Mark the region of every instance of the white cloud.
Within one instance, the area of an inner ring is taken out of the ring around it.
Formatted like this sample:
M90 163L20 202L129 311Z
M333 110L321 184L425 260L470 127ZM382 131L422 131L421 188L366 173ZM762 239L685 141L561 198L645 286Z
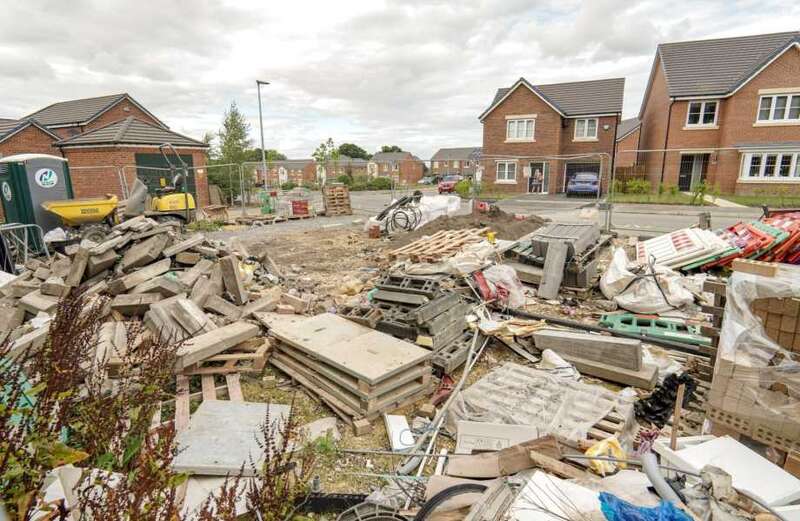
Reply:
M500 87L509 85L522 75L534 83L626 76L625 116L636 115L657 42L793 30L800 11L799 5L773 0L736 2L680 1L669 4L649 0L636 3L619 0L568 1L542 0L435 2L389 0L322 2L201 1L137 2L84 0L70 2L30 1L8 3L0 20L0 61L3 73L0 85L0 117L20 117L54 101L127 91L176 130L197 137L219 127L223 112L234 99L251 121L253 143L259 142L255 78L272 81L263 91L266 144L295 157L308 156L318 143L330 136L338 142L355 142L371 151L383 144L397 144L425 158L440 147L480 145L482 128L476 118Z

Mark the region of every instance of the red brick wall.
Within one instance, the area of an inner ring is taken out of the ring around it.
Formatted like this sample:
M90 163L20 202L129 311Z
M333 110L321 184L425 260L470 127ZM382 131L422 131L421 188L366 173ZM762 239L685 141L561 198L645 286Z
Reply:
M625 152L625 150L637 150L639 147L639 141L640 131L637 129L618 141L615 166L621 168L630 167L636 164L637 156L637 152Z
M135 153L154 153L155 148L118 147L74 148L63 148L64 156L68 159L75 197L101 197L107 194L115 194L122 198L122 190L118 173L120 167L135 166ZM205 153L197 150L177 148L178 153L192 155L196 178L198 206L207 206L209 200ZM130 188L135 179L136 168L124 168L125 181Z
M29 126L6 140L0 143L0 156L6 157L17 154L26 153L40 153L61 156L59 148L51 146L55 139L40 129L34 126Z
M131 116L148 123L161 126L161 124L136 106L127 100L123 99L118 103L83 128L83 132L101 127Z
M645 93L644 108L641 118L639 149L644 150L660 150L665 148L665 138L670 104L665 77L660 61L657 57L653 66L655 70L649 90ZM664 156L664 152L641 152L638 157L638 162L645 165L645 169L649 180L654 189L660 182L662 160ZM677 184L677 175L672 182Z

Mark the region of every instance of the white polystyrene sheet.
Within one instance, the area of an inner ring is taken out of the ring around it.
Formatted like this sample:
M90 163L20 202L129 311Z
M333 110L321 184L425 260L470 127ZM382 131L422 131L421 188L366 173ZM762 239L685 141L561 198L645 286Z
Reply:
M800 499L800 480L729 436L724 436L675 451L675 456L687 465L686 470L698 473L707 465L718 467L730 475L735 488L750 493L764 503L771 506L780 506L789 504Z
M554 476L538 470L525 484L510 507L508 517L509 521L562 521L566 519L575 519L588 520L603 519L598 492L569 481L563 480Z

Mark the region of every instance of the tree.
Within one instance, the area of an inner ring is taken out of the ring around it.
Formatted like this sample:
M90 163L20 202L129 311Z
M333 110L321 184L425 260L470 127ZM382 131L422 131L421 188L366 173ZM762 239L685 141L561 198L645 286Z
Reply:
M223 164L230 163L240 163L246 160L247 154L247 149L250 147L251 141L248 136L250 130L250 126L243 115L239 110L235 102L232 102L229 109L225 112L222 128L218 131L219 143L219 158Z
M399 146L395 145L385 145L381 147L381 153L399 152L403 152L403 151Z
M259 162L262 160L261 153L261 149L258 147L251 149L246 150L246 161L251 162ZM286 160L287 158L284 154L274 149L266 149L265 153L265 157L267 161L271 161Z
M343 143L338 147L338 151L341 156L346 156L352 158L360 158L366 160L371 159L371 155L362 148L354 144L350 143Z
M320 164L326 172L329 161L338 161L340 157L339 149L335 145L333 139L329 137L326 141L322 142L312 154L312 156L319 166ZM331 173L335 175L336 168L335 163Z

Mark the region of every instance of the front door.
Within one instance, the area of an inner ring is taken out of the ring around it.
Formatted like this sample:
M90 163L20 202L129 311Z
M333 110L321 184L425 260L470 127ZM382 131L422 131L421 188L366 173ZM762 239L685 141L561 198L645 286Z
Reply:
M683 154L681 159L678 184L679 190L684 192L691 191L699 184L705 180L707 171L709 154Z
M549 172L548 164L544 162L533 162L529 163L530 175L528 178L528 193L540 193L545 194L548 192Z

